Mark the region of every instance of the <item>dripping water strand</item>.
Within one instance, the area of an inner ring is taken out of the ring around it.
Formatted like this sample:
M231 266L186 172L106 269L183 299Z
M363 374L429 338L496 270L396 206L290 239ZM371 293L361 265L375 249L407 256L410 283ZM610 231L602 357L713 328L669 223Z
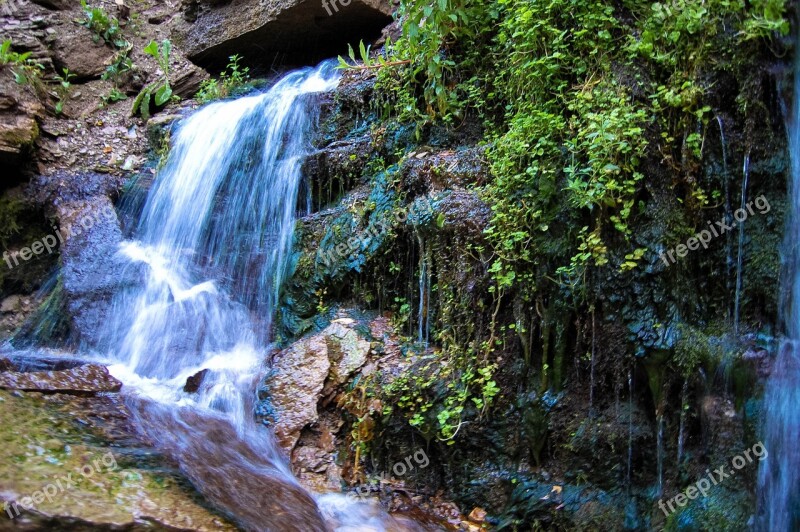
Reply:
M734 314L734 338L738 339L739 333L740 311L740 307L742 287L742 282L745 234L745 223L739 222L737 257ZM743 167L743 178L741 194L741 203L740 207L742 212L745 211L747 200L747 193L750 169L750 153L748 152L745 157Z
M726 225L729 226L733 223L732 205L728 164L727 141L725 134L724 120L718 113L715 118L719 128L722 157L723 187L724 187L725 205L724 216ZM728 295L733 291L733 280L730 273L733 269L733 251L732 234L726 236L726 272L725 276ZM731 314L730 303L727 304L727 318L729 322L733 319Z

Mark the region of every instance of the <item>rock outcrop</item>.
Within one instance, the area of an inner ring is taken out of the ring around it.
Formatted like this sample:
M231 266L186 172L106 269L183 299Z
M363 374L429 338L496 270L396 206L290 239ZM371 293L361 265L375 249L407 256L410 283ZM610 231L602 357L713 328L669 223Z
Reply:
M19 390L23 391L49 393L62 393L78 395L92 395L103 392L118 392L123 385L111 376L106 367L97 365L85 365L70 370L58 371L24 373L14 372L0 372L0 389Z
M5 530L170 530L233 531L238 529L223 517L213 513L197 502L198 496L170 461L157 453L134 432L128 407L118 394L105 394L93 397L77 397L73 395L0 391L0 424L3 444L0 448L0 460L5 466L0 469L0 506L4 506L1 528Z
M29 154L40 133L39 122L44 113L44 108L29 91L14 82L10 74L8 66L0 68L0 165L19 164L25 156ZM0 184L7 186L13 184L6 182L5 178L0 180Z
M230 2L220 2L216 0L183 0L183 18L173 19L173 38L192 61L202 64L226 64L228 56L237 53L269 65L275 57L286 56L309 59L329 57L341 52L346 43L380 35L382 28L390 22L394 7L389 0L316 0L308 2L296 0L234 0Z
M273 427L279 443L291 459L296 474L307 487L317 491L340 490L342 482L344 463L335 459L338 451L346 450L349 440L345 430L347 409L340 408L347 400L349 386L377 372L387 375L395 375L411 361L401 358L392 327L386 317L378 317L368 322L356 321L345 311L340 311L336 319L322 331L299 340L275 355L271 372L266 379L264 387L269 422Z

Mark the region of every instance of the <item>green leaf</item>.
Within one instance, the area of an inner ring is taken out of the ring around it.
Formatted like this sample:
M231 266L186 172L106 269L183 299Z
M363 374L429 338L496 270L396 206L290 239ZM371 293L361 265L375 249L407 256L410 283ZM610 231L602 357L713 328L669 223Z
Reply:
M168 59L171 52L171 41L167 39L166 39L162 41L162 57L166 63L164 64L168 64Z
M143 51L147 54L153 57L158 60L158 45L155 40L151 40L149 44L145 47Z
M155 98L155 102L157 106L163 105L170 99L172 95L172 89L168 84L164 84L166 85L161 86L156 93Z

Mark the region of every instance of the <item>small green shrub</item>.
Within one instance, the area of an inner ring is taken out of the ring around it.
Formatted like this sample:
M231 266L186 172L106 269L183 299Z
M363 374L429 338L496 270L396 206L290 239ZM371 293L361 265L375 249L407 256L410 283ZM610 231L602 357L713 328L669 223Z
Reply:
M129 43L117 53L112 63L106 67L106 69L101 76L101 79L106 80L111 80L117 88L119 85L120 77L124 74L133 70L135 66L129 54L133 46Z
M150 115L150 103L154 95L154 101L156 106L162 106L172 98L173 94L169 81L169 58L171 51L171 42L165 39L160 45L152 40L143 51L156 59L162 72L162 76L157 80L145 86L137 96L134 102L132 110L132 117L139 111L143 119L148 119Z
M241 57L237 54L229 57L229 62L225 70L220 74L219 79L210 78L204 81L195 96L196 100L201 103L207 103L214 100L225 98L243 90L249 86L249 68L240 66Z
M127 95L116 88L112 88L109 93L101 96L102 105L106 106L112 103L125 100L129 97Z
M12 52L12 41L8 38L0 46L0 66L11 65L11 71L16 82L21 85L30 86L37 96L42 96L45 92L45 87L41 77L44 66L31 58L31 52L22 53Z
M81 5L84 15L84 19L76 22L92 31L94 41L98 42L102 39L105 43L113 45L120 48L126 46L127 42L122 35L118 20L114 17L110 15L101 7L96 7L88 6L86 0L81 0Z
M55 90L58 100L55 106L55 110L56 114L62 114L64 105L70 96L71 92L71 84L70 79L76 77L65 67L62 75L56 74L55 77L57 83Z

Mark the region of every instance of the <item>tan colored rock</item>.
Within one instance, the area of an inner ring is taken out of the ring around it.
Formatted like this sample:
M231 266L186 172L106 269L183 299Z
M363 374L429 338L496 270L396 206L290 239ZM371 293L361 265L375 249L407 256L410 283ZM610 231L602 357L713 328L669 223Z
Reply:
M327 336L328 355L332 364L331 383L337 385L344 384L354 373L365 365L371 346L369 342L364 339L353 329L348 326L355 322L350 319L350 324L334 321L323 333Z
M9 66L0 67L0 163L15 163L30 151L40 133L39 122L44 113L44 108L33 95L29 89L14 82Z
M281 446L289 453L294 449L303 429L318 422L319 418L318 406L322 399L349 380L352 375L366 364L371 345L352 328L355 322L349 319L335 321L320 333L300 340L276 355L271 373L266 382L270 395L270 401L275 413L275 432Z
M331 365L328 356L328 347L324 336L320 334L299 341L277 355L274 361L273 372L267 381L270 392L270 400L276 414L275 434L281 447L290 452L295 446L303 428L317 421L318 417L317 406L322 389L330 371Z
M475 507L469 515L468 519L476 523L482 523L486 520L487 513L484 509L479 507Z

